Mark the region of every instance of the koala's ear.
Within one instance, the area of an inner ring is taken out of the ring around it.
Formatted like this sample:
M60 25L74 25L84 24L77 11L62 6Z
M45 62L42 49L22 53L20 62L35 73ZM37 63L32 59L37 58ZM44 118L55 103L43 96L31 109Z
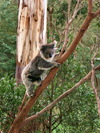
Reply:
M56 47L57 41L56 40L53 41L55 45Z
M57 41L55 40L51 43L50 44L52 48L56 48Z
M37 50L40 51L40 46L37 46Z
M39 50L39 51L45 48L45 45L41 44L41 45L36 48Z
M54 48L55 46L55 44L53 43L49 45L51 46L49 47Z

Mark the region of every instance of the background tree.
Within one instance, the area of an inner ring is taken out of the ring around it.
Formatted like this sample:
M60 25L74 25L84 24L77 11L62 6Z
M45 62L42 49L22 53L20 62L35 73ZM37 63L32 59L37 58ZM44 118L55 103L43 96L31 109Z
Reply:
M4 76L5 73L11 74L11 72L14 76L15 72L15 68L16 64L15 62L16 48L16 33L17 21L18 11L17 1L11 0L4 0L6 1L1 0L0 3L0 67L1 65L0 70L0 78Z

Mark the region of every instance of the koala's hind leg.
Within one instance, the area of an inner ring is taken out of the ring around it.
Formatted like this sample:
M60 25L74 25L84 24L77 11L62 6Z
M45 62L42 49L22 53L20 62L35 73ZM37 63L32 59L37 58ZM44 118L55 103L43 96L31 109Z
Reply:
M41 86L42 81L41 77L37 78L36 78L33 83L34 84L38 85L36 86Z
M34 86L32 81L29 80L31 79L25 78L23 82L26 88L26 93L27 91L28 96L33 97L35 96L35 93L33 92Z

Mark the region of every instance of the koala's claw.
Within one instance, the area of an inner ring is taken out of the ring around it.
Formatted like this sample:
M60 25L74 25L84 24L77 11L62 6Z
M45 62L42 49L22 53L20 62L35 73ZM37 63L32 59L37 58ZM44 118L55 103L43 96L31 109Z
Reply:
M33 97L35 96L35 93L33 92L28 96Z
M56 67L60 67L62 65L59 63L58 62Z
M41 84L38 86L42 86L42 82Z

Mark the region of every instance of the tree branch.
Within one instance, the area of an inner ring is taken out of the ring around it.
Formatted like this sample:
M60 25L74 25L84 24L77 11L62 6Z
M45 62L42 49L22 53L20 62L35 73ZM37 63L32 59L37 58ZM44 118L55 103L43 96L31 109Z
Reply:
M94 78L95 74L94 63L94 58L96 57L99 50L99 44L97 47L97 50L91 61L92 71L91 82L94 93L96 97L98 110L99 118L100 116L100 102L99 95L98 97L97 91L94 84Z
M52 129L52 131L58 127L59 125L59 123L60 125L62 120L60 120L58 124Z
M88 0L88 13L92 13L93 9L93 2L92 1L94 0Z
M94 13L94 17L95 17L100 14L100 9L99 9Z
M19 108L18 115L20 113L23 108L24 107L27 96L26 92L25 94L22 102L22 104Z
M67 18L66 21L65 33L65 37L64 44L60 53L59 57L62 55L64 50L65 50L68 40L68 35L69 27L73 21L78 11L78 7L80 2L80 0L78 0L74 10L74 12L72 17L68 22L67 24ZM70 3L69 2L69 4L70 4Z

